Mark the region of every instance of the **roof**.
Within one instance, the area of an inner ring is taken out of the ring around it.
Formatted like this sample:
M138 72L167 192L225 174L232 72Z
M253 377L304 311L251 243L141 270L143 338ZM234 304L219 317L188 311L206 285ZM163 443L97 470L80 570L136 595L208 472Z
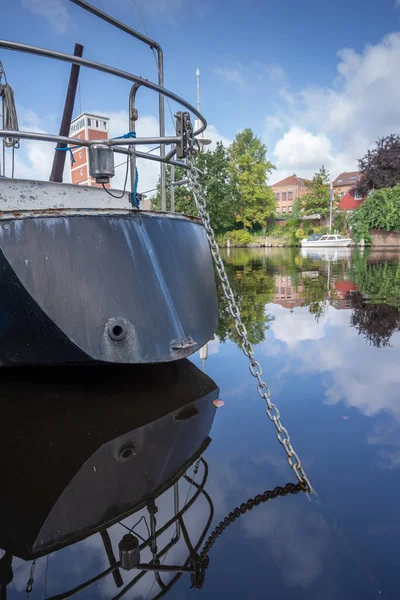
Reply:
M87 117L93 118L101 120L105 120L109 121L110 119L109 117L94 113L84 112L82 113L71 121L71 124L75 123L77 121L81 118L86 116Z
M360 205L363 201L365 198L361 200L356 200L352 194L348 193L346 193L340 200L339 204L338 205L339 210L353 210L358 209Z
M359 179L361 174L357 171L353 172L344 172L339 175L333 182L333 186L347 186L349 185L354 186Z
M335 284L335 288L336 290L344 295L349 292L352 291L356 291L357 289L357 285L347 280L342 280L344 281L337 281Z
M287 177L284 179L276 183L271 186L272 188L279 187L283 187L291 185L305 185L305 183L309 181L309 180L296 176L296 174L292 174L294 175Z

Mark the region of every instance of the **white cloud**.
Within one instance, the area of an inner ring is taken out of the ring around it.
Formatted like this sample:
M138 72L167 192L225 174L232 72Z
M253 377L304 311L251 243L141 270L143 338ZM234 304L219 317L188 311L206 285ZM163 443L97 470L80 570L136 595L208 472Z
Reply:
M269 64L264 67L264 71L273 83L286 83L286 73L282 66L278 64Z
M364 415L373 416L383 411L394 415L400 422L400 406L398 400L398 392L400 384L400 373L396 356L400 359L400 333L395 333L391 340L393 347L377 349L364 343L354 327L349 327L351 310L337 310L330 306L318 323L307 308L297 308L291 313L277 305L270 304L267 309L277 317L270 326L276 340L285 343L292 353L293 361L289 368L305 373L320 373L326 375L327 386L325 392L325 403L334 405L342 402L346 405L359 409ZM360 344L362 344L362 360L360 360ZM321 344L321 339L327 339L326 344ZM387 360L389 351L392 360Z
M315 135L298 126L294 126L288 131L283 136L277 143L274 150L274 155L277 158L276 165L278 169L284 167L292 170L297 168L308 169L316 169L324 162L331 162L331 157L332 145L330 139L323 133L319 133Z
M270 115L266 117L265 124L265 128L267 133L272 132L283 129L284 125L283 121L279 116L275 115Z
M209 125L206 130L204 135L206 139L211 139L211 144L205 148L213 151L215 148L217 142L220 141L227 148L233 141L229 139L220 134L214 125Z
M55 33L62 35L66 33L69 20L67 9L63 1L64 0L22 0L22 6L33 12L42 16L49 22Z
M367 149L374 145L377 138L399 130L400 81L392 76L400 70L400 32L385 36L381 42L375 45L367 45L361 53L349 48L341 49L338 54L337 76L329 87L306 86L295 94L284 86L279 94L286 103L286 111L282 110L267 118L267 125L274 118L286 123L287 130L276 144L274 153L277 157L278 179L294 171L298 174L310 177L317 168L323 164L336 176L341 170L354 170L357 165L357 159L364 155Z
M217 75L226 83L231 84L237 86L244 89L246 85L246 81L241 69L237 68L221 67L213 67L212 71Z

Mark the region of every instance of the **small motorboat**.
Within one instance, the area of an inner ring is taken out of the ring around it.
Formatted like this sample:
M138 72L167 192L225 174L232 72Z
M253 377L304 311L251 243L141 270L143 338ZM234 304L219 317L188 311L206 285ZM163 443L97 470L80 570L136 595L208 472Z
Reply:
M348 235L344 236L337 234L327 234L321 235L317 234L313 234L306 238L301 241L301 245L303 248L322 247L348 247L352 240Z

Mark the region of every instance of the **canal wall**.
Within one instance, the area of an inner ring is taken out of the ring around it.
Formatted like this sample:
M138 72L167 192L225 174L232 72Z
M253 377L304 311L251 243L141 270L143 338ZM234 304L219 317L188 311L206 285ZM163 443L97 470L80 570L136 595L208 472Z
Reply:
M390 232L382 230L371 230L370 232L372 239L372 247L400 247L400 232Z

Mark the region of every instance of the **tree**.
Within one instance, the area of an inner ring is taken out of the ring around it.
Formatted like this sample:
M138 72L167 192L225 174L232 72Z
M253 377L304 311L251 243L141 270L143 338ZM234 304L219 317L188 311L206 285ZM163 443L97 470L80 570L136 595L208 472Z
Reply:
M318 214L325 217L330 213L330 175L323 165L317 173L316 173L311 181L305 183L307 190L306 194L301 197L302 207L302 211L304 215L311 215Z
M361 238L368 242L371 238L369 231L372 229L382 229L386 231L400 231L400 185L392 188L386 188L373 191L353 214L350 218L349 222L352 228L354 240L358 242Z
M257 225L264 226L267 218L275 213L276 203L274 194L267 184L268 178L274 166L266 159L267 148L255 134L248 128L238 134L229 149L229 169L238 197L238 211L236 215L236 221L243 223L244 228L252 228Z
M186 185L175 186L175 211L195 216L197 216L197 209L192 195L189 189ZM152 210L161 210L161 190L160 181L157 182L157 193L151 200L151 206ZM166 200L167 210L170 210L170 193L171 171L171 167L167 165L166 172ZM175 181L179 181L187 179L186 169L175 167Z
M202 190L205 196L212 227L216 233L222 233L234 228L236 221L235 215L237 211L237 198L236 189L231 179L228 164L228 153L222 143L218 142L214 151L201 152L196 159L196 166L204 173L200 178ZM198 214L193 196L187 185L175 186L175 211L197 216ZM152 210L161 210L161 194L160 183L158 183L156 196L152 201ZM166 192L167 202L167 210L170 210L170 166L166 170L166 178L167 188ZM175 168L175 181L187 179L187 171L181 168Z
M392 134L377 140L376 147L368 151L366 155L358 161L359 171L362 173L360 179L351 192L363 195L368 194L371 190L392 187L400 185L400 135Z
M210 215L211 225L216 233L223 233L235 227L236 220L235 216L238 210L238 198L235 187L230 175L228 152L221 142L217 142L216 149L212 152L209 151L200 153L196 162L196 166L203 171L203 175L200 180L202 185L202 189L205 195L207 204L207 208Z

